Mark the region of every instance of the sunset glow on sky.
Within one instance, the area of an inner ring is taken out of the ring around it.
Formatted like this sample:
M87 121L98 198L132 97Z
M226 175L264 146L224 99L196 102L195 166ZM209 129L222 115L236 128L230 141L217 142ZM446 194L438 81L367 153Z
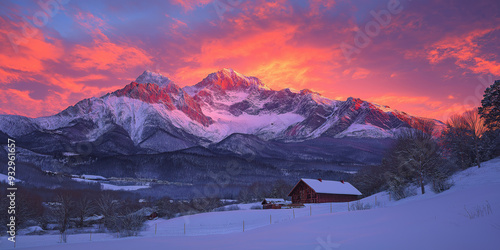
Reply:
M194 85L209 74L223 68L231 68L247 76L256 76L272 89L294 88L298 90L308 88L332 99L344 100L351 96L384 105L415 115L445 120L453 113L478 106L485 88L500 78L500 2L496 0L482 1L422 0L330 1L306 0L284 1L205 0L97 1L42 0L38 1L12 1L0 1L0 114L14 114L35 117L53 115L85 98L96 97L121 88L132 81L146 69L164 74L181 86Z

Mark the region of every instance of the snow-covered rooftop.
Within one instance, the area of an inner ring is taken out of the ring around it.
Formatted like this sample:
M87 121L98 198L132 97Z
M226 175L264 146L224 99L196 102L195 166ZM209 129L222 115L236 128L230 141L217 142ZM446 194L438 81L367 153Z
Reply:
M268 203L275 203L273 204L280 203L285 203L287 202L283 199L277 198L266 198L263 200L263 204L265 200L267 204Z
M317 193L332 194L358 195L361 195L361 192L357 190L354 186L349 183L344 181L343 183L339 181L324 180L312 179L306 179L302 178L301 180L307 184L310 187Z

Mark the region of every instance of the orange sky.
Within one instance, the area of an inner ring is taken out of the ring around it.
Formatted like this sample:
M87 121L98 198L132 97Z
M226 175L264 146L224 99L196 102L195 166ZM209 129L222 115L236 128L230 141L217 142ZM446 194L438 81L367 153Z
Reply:
M478 106L485 88L500 76L499 40L500 36L500 4L496 1L395 1L372 1L368 4L364 1L283 1L208 1L154 1L144 4L133 1L72 1L66 4L46 0L41 3L51 3L45 7L34 2L1 1L0 15L0 113L22 115L33 117L52 115L82 99L100 95L121 88L147 69L163 73L171 78L180 86L192 85L202 80L205 76L222 68L231 68L246 75L257 76L273 89L291 88L300 89L308 88L332 99L344 100L351 96L385 105L416 115L445 120L453 113Z

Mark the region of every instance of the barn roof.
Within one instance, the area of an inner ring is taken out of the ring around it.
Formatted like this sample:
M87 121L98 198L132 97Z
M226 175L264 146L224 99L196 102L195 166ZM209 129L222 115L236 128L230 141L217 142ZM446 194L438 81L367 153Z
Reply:
M355 188L354 186L349 183L344 181L343 183L339 181L324 180L312 179L308 179L302 178L301 180L310 187L317 193L332 194L357 195L362 195L360 191ZM296 188L294 187L292 191Z
M269 203L276 203L280 202L284 203L285 201L284 199L280 198L264 198L263 202L264 201L265 201Z

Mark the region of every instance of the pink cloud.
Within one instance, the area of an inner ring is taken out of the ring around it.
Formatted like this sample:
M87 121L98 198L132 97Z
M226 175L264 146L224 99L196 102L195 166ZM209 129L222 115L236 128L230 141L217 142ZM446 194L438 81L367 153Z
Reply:
M190 11L197 7L203 6L209 4L209 3L215 1L213 0L172 0L172 2L173 4L181 6L185 11ZM217 1L219 0L214 0Z
M151 57L144 50L129 43L112 42L104 33L103 30L107 29L107 25L104 20L88 12L79 12L75 19L93 38L92 44L88 45L75 45L70 53L68 62L73 67L77 69L92 70L92 69L103 70L110 70L116 72L125 72L130 68L137 66L146 65L151 63Z
M43 116L49 114L54 114L58 112L67 107L65 102L61 102L60 99L61 96L56 94L49 96L43 100L33 99L30 95L32 91L22 91L14 89L5 89L0 92L0 114L13 114L22 115L30 117L38 117Z
M139 48L122 44L118 44L110 42L96 40L91 46L76 45L70 54L71 59L69 61L73 67L79 69L90 70L94 69L101 70L111 70L117 72L125 72L131 67L149 64L151 63L151 57L146 52Z
M336 52L329 49L310 47L298 47L288 44L296 31L297 26L289 25L274 29L228 37L224 39L203 41L199 54L190 55L185 60L197 63L195 67L187 67L179 69L173 76L176 81L185 84L193 84L199 81L209 73L225 67L232 67L243 73L260 77L268 85L273 88L278 89L294 86L305 87L308 82L322 80L321 71L326 71L334 65L330 62Z
M123 73L132 67L144 65L151 62L150 57L142 49L123 43L114 43L107 38L101 30L106 26L104 21L90 14L85 15L81 13L76 18L79 22L93 37L93 43L89 46L68 44L45 33L43 29L39 29L33 36L21 36L25 40L17 45L17 51L12 48L9 35L22 35L21 28L22 22L8 21L0 17L0 83L7 86L1 90L2 95L0 105L0 112L4 113L25 115L33 117L54 114L73 104L77 101L69 97L73 96L86 97L98 96L121 87L124 83L112 86L93 86L86 84L90 81L104 81L110 78L106 75L95 73L95 70L105 70L109 72L116 72ZM73 70L89 73L84 76L77 76L70 74L58 73L59 67L63 66ZM13 88L18 83L30 83L37 82L36 88L28 90L20 90ZM45 84L45 93L43 99L37 99L33 97Z
M62 48L61 41L54 39L47 39L39 32L32 36L25 36L21 31L21 23L7 21L0 16L0 72L2 72L0 79L3 83L8 83L26 76L40 73L46 70L44 63L48 61L58 62L64 54L64 50ZM23 40L9 39L15 36ZM14 51L12 42L17 49Z
M436 64L446 59L450 58L455 60L457 66L470 70L475 73L495 74L496 75L500 74L500 62L489 60L484 57L488 55L481 54L480 49L479 41L492 32L500 30L500 26L484 29L479 29L473 30L463 35L446 37L434 44L430 46L427 52L427 58L431 64Z
M336 1L331 1L333 0L328 1L318 0L309 0L310 7L310 11L309 16L316 16L320 14L322 12L331 9L336 3Z
M370 70L362 68L356 68L354 72L351 77L356 80L359 79L363 79L367 78L370 73L371 73Z

